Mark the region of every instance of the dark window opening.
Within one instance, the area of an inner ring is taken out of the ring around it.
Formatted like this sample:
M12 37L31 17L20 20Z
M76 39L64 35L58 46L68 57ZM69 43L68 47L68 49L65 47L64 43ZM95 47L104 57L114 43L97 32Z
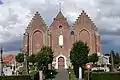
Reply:
M60 24L59 28L62 29L62 26Z
M71 31L71 35L74 35L74 31Z
M59 47L62 48L62 46Z

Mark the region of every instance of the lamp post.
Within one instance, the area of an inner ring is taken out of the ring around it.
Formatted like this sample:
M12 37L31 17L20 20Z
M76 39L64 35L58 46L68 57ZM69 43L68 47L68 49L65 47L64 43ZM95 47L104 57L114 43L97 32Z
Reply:
M51 80L52 80L52 72L50 73L51 75Z
M112 71L114 71L114 60L112 52L110 55L111 57L111 63Z
M71 72L69 72L69 80L71 77Z
M5 75L4 74L3 69L3 56L2 58L3 50L3 49L2 46L0 52L1 50L1 76Z
M25 60L25 70L28 74L29 73L28 64L28 63L27 59L26 59L29 54L29 33L27 32L23 35L27 37L27 53L26 51L24 58L25 58L24 62Z

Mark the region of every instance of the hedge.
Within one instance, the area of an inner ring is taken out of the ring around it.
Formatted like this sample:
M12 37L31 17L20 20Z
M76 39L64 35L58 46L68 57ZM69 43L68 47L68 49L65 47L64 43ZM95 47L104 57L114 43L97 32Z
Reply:
M12 76L0 76L0 80L39 80L39 73L38 72L34 72L29 75L24 75Z
M0 76L0 80L32 80L30 76Z
M92 72L90 77L91 79L89 80L120 80L120 72ZM85 80L87 80L87 73L85 73Z

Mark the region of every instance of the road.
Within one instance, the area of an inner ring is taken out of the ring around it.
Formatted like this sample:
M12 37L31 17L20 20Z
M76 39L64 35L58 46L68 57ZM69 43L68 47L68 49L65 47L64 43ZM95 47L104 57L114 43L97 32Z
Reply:
M58 74L56 76L54 80L69 80L69 76L68 71L64 69L65 70L58 70Z

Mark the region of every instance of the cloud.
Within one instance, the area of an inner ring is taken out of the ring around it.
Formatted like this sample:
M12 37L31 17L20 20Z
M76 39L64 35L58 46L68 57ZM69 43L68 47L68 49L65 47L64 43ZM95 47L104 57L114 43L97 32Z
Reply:
M30 21L32 17L36 11L39 11L41 15L45 21L48 25L49 26L52 22L54 17L57 15L59 8L58 4L59 4L59 0L5 0L2 2L4 3L0 5L0 11L1 9L0 16L0 45L1 43L5 47L7 51L10 50L19 50L17 47L21 48L20 47L22 38L23 32L24 34L25 29ZM74 22L81 13L81 9L82 11L84 9L94 22L99 29L101 35L102 41L102 43L104 47L107 46L110 48L112 48L119 51L117 47L120 47L120 43L119 45L118 43L120 39L119 37L120 35L119 33L120 29L120 8L119 10L120 1L118 0L60 0L60 1L62 4L61 6L63 13L67 18L70 24ZM107 48L103 48L107 50L102 51L104 52L108 52L110 50ZM17 41L16 45L13 44ZM111 44L112 42L112 45L108 45ZM10 46L11 44L12 48Z
M14 50L15 51L20 51L20 50L22 47L22 40L14 40L10 42L2 43L0 45L2 45L3 46L4 52L10 52Z

